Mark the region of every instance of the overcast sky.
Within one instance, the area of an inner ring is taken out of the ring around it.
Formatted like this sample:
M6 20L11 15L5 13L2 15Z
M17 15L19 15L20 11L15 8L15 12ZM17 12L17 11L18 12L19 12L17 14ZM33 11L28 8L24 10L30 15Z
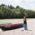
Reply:
M28 9L35 10L35 0L0 0L0 4L2 4L2 3L7 5L11 5L16 6L18 5L26 9Z

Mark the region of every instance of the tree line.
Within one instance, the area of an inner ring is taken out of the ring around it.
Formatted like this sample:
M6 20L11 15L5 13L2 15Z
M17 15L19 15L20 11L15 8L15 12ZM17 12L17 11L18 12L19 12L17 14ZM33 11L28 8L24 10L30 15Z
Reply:
M28 18L35 18L35 11L29 10L24 9L19 6L13 7L15 6L10 5L6 5L2 4L0 6L0 19L4 19L11 18L23 18L25 14L27 17Z

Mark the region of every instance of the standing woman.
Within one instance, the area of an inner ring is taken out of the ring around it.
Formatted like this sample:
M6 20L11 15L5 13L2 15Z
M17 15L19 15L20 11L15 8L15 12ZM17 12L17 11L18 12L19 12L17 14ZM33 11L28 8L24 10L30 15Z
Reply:
M24 27L26 31L27 29L27 23L26 16L24 16Z

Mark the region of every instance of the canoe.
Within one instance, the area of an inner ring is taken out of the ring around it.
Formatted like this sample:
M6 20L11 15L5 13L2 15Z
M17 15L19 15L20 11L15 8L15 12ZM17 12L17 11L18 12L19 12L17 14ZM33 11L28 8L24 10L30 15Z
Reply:
M0 28L3 30L6 30L15 29L23 27L23 24L15 24L9 23L7 24L0 24Z

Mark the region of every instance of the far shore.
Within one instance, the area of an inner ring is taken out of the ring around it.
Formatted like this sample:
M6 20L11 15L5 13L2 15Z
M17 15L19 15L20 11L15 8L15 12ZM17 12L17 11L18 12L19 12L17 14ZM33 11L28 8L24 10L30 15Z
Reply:
M23 18L5 18L8 19L25 19ZM26 18L29 19L35 19L35 18ZM0 20L4 20L5 19L0 19Z

